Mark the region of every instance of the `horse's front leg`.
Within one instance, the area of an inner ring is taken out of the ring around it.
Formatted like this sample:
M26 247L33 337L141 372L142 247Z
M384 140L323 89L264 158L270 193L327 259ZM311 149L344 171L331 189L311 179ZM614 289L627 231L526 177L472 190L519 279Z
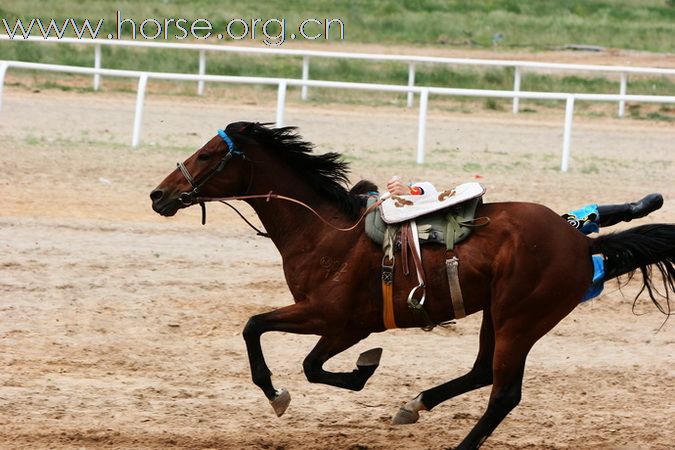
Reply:
M265 395L270 402L276 414L280 416L284 413L290 402L290 394L284 389L275 389L272 383L270 371L265 361L260 342L261 335L266 332L277 331L301 334L315 334L320 335L326 332L330 324L325 319L326 315L319 310L310 302L302 302L277 309L273 311L251 317L244 328L243 334L246 344L253 382L262 389Z
M337 373L325 371L322 365L334 356L351 347L361 340L368 336L368 332L349 332L345 331L344 334L337 335L323 336L303 362L303 367L308 381L315 383L322 383L341 388L358 391L363 388L378 366L382 352L382 348L374 348L361 354L356 363L356 369L350 372Z

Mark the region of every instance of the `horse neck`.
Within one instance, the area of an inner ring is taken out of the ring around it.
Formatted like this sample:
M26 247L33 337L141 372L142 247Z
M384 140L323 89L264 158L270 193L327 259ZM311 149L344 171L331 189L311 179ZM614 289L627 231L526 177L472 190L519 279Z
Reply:
M272 199L254 199L248 201L260 219L270 237L284 258L296 252L304 254L310 249L315 248L315 244L332 229L308 209L286 200L270 198ZM345 214L339 210L338 206L323 197L303 179L287 166L265 165L274 169L266 171L257 167L248 192L255 194L266 194L271 192L300 201L315 210L321 217L337 226L345 226L349 221Z

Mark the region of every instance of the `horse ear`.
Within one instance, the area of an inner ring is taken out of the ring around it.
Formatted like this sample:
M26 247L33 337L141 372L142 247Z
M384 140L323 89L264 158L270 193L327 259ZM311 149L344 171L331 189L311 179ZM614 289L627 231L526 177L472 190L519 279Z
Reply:
M251 122L235 122L237 123L232 123L228 125L225 129L228 133L245 134L249 134L252 129L256 124Z

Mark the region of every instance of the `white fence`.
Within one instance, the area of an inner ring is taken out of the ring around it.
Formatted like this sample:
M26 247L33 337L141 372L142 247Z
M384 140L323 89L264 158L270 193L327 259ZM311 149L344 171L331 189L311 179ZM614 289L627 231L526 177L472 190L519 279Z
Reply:
M416 64L434 64L505 67L514 69L513 94L520 92L522 73L525 69L536 70L578 71L612 73L620 75L619 96L625 96L627 92L628 76L632 74L643 74L675 76L675 69L640 67L550 63L516 60L496 60L398 55L337 52L232 46L144 41L64 38L48 38L34 37L10 39L8 35L0 35L0 41L5 40L15 42L39 42L62 43L85 45L94 45L94 69L100 69L102 64L101 46L141 47L198 51L199 55L198 76L206 75L206 52L221 52L302 57L301 80L309 81L310 58L328 58L398 62L408 64L408 87L414 87ZM621 97L617 97L619 117L623 117L625 112L625 100ZM512 111L516 114L519 110L519 98L527 98L520 95L513 95ZM100 77L102 73L93 72L93 89L98 90L100 86ZM203 96L205 79L198 78L198 94ZM304 101L308 95L307 89L310 84L303 84L301 88L301 97ZM412 107L414 90L408 90L407 106Z
M0 112L2 108L2 92L6 70L10 68L25 69L69 73L139 78L132 139L132 147L137 148L140 144L143 108L146 88L148 79L193 81L267 85L277 85L278 90L276 116L276 126L283 126L284 118L286 90L288 86L315 87L409 93L419 94L420 100L418 124L417 163L423 163L425 154L425 138L428 98L430 94L439 95L484 97L566 100L561 165L561 171L568 171L569 165L572 124L575 100L616 102L621 101L668 103L675 103L675 96L616 95L610 94L580 94L539 92L486 90L409 86L293 79L185 74L132 71L128 70L102 69L0 60Z

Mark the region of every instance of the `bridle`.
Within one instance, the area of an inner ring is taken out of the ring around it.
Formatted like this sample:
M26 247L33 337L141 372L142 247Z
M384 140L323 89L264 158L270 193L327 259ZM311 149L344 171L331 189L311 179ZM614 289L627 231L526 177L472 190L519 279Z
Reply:
M191 191L181 193L178 198L181 203L185 206L189 206L195 203L198 193L208 181L222 171L233 156L242 156L244 153L236 148L233 142L224 130L219 129L218 134L228 146L228 151L214 168L208 172L197 182L182 162L177 162L177 167L181 172L193 188Z
M218 163L218 164L209 171L197 181L181 161L177 163L177 167L192 187L192 191L186 191L181 193L178 198L181 203L185 206L189 206L198 202L202 210L202 224L205 224L206 214L206 208L205 203L202 198L198 198L198 194L205 184L215 176L224 170L225 167L233 156L244 156L243 152L235 147L234 143L224 130L218 128L218 134L228 147L228 151Z

